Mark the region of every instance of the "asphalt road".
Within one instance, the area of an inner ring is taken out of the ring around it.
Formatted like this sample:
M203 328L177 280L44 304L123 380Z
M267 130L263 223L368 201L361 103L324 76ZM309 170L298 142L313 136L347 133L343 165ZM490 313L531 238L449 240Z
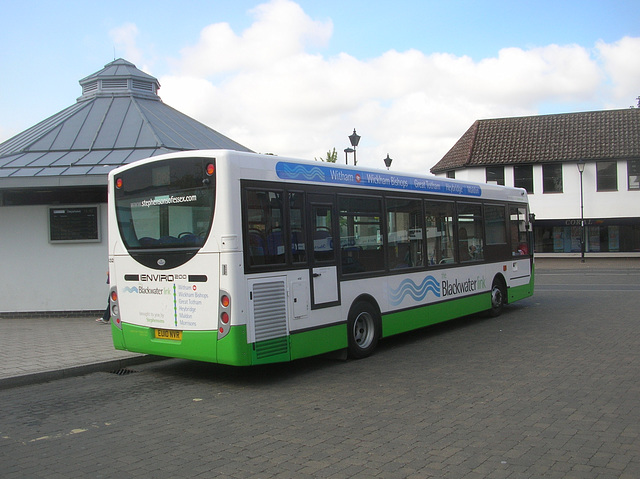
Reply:
M638 311L640 304L640 269L591 271L575 270L539 271L535 297L509 306L500 318L470 317L382 341L374 356L357 362L318 357L293 363L243 369L179 360L160 361L121 371L128 374L99 373L0 391L0 475L3 479L48 477L189 478L348 478L640 478L640 333Z

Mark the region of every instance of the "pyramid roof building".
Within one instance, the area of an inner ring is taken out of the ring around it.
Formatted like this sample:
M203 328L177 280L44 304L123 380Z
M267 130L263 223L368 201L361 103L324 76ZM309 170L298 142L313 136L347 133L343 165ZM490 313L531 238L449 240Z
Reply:
M160 85L157 79L137 69L135 65L122 58L108 64L101 70L80 80L82 94L74 104L0 144L0 189L106 185L108 172L118 166L156 155L178 151L201 149L229 149L247 152L251 150L167 105L157 96Z

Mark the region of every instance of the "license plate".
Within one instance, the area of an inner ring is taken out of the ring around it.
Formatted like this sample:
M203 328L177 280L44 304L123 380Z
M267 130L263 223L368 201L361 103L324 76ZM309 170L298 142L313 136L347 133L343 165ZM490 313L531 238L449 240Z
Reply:
M180 341L182 340L182 331L177 330L155 329L155 339L164 339Z

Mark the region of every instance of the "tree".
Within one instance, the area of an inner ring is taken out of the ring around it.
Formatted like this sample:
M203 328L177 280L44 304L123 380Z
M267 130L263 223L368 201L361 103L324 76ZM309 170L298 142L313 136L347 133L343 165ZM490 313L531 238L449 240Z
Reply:
M337 155L338 155L336 150L334 146L333 151L328 151L327 154L326 158L315 158L314 157L315 161L319 161L331 163L336 163L337 159Z

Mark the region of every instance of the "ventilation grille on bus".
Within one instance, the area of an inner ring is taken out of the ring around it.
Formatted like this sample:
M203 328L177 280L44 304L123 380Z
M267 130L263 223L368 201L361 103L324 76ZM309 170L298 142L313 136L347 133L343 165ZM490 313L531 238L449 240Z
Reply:
M276 356L285 355L288 353L288 337L283 337L265 341L255 344L256 358L260 360L267 358L272 358Z
M270 339L286 337L287 335L286 300L285 281L276 281L267 283L257 283L253 285L253 302L254 314L255 336L256 343Z

